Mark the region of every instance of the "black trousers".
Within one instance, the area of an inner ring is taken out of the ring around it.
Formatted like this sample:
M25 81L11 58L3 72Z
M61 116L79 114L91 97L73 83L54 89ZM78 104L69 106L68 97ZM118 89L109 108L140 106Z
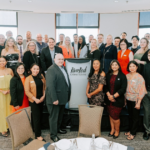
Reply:
M127 100L127 104L129 116L129 128L130 132L132 135L136 135L136 133L138 129L139 122L139 118L140 110L139 110L135 108L134 108L136 104L136 102L131 101Z
M54 105L48 104L47 107L49 114L49 120L50 130L50 134L51 138L54 137L58 136L57 135L57 133L60 128L62 122L65 106L66 105Z
M43 102L38 104L37 105L34 101L33 103L29 102L29 103L31 107L32 116L33 122L33 127L35 134L35 138L38 137L42 136L41 135L41 124L42 120L43 106Z

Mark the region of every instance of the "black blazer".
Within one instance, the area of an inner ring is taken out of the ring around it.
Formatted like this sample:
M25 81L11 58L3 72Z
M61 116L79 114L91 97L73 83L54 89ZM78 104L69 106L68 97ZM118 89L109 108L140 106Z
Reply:
M58 106L59 105L64 105L70 100L71 90L71 85L67 71L66 72L68 77L69 85L67 83L64 75L60 69L56 64L54 64L47 70L46 77L46 103L49 104L53 104L54 101L58 100L59 102Z
M24 56L23 56L23 62L25 64L26 72L28 72L30 70L30 68L33 63L36 63L40 65L40 63L39 63L39 58L38 58L38 55L34 54L34 56L33 55L30 51L27 51L24 53ZM35 56L35 57L34 57Z
M95 59L99 59L100 61L101 53L98 49L93 52L91 54L89 50L88 53L87 58L91 58L92 60Z
M14 107L18 106L22 106L23 99L24 95L24 87L20 78L14 77L10 80L10 92L11 100L10 105L13 105Z
M74 47L74 42L72 42L72 47Z
M99 48L100 51L101 49L101 48L105 46L105 44L103 42Z
M48 45L47 47L42 49L41 56L40 57L42 70L44 71L48 71L47 70L52 64L52 60L50 51ZM61 53L62 55L62 49L60 47L56 46L55 47L55 56L57 52L58 53Z
M118 107L123 107L124 105L124 95L126 91L127 85L127 79L125 75L121 72L119 72L116 78L114 88L114 95L117 91L119 94L119 98L118 96L115 100L117 101L115 102L113 102L112 105ZM111 75L108 73L107 72L106 79L106 84L104 88L105 93L110 92L110 83ZM106 94L105 97L105 102L108 106L110 103L110 102Z

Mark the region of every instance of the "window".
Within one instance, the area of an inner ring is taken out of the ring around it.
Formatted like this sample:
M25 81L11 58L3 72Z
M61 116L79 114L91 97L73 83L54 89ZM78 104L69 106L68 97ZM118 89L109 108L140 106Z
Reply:
M86 43L89 43L89 35L93 34L91 35L95 36L93 37L97 39L98 29L96 28L79 28L78 31L78 35L84 35L86 39Z
M71 40L72 43L73 41L73 34L77 33L76 32L76 29L57 29L56 32L56 40L58 43L59 39L59 34L63 33L65 36L69 36Z
M59 28L76 28L76 14L56 14L56 26L57 30Z
M56 40L58 43L59 39L59 34L63 33L65 36L69 36L72 42L73 40L73 34L77 34L76 33L80 36L80 35L84 35L86 37L86 41L88 44L88 39L90 34L94 35L95 39L97 37L99 25L99 15L95 13L90 13L92 14L56 14ZM77 19L78 17L78 21ZM78 26L77 24L78 22Z
M98 22L99 18L98 20L98 14L96 13L92 13L94 14L78 14L78 28L98 28Z
M0 31L1 31L0 33L4 35L6 38L6 33L8 30L12 31L14 39L15 37L16 39L17 33L18 22L17 19L17 13L12 11L0 11L0 19L1 17L0 22Z
M139 28L139 35L140 39L143 38L146 33L150 33L150 12L140 12Z

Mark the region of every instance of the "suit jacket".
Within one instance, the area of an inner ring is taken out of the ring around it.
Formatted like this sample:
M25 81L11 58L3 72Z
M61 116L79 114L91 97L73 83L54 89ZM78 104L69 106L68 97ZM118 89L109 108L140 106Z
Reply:
M37 55L35 53L36 57L35 59L33 55L30 51L26 51L24 54L23 58L23 62L25 65L25 66L27 73L30 69L30 66L34 63L38 63L39 65L39 60Z
M24 95L24 89L23 84L20 78L14 77L10 80L10 90L11 100L10 105L13 105L14 107L18 106L22 106L23 99Z
M124 105L124 95L126 91L127 85L127 80L126 75L125 75L121 72L119 72L116 78L114 88L114 94L117 92L119 95L120 96L115 99L116 101L117 102L113 102L112 105L118 107L123 107ZM110 92L110 82L111 76L108 72L106 75L106 84L104 88L105 93ZM110 100L108 98L106 94L105 97L105 102L108 106L110 104Z
M71 88L71 84L69 78L69 76L68 78L69 84L69 86L67 83L63 73L62 72L59 67L55 64L53 64L48 70L46 74L46 103L49 104L53 104L53 102L58 100L59 102L58 106L59 105L64 105L70 100ZM69 75L67 74L67 76ZM67 70L66 72L67 73Z
M105 46L105 44L103 42L99 48L100 51L101 49L101 48Z
M52 60L50 51L48 45L45 49L44 47L43 50L42 50L40 58L41 62L42 69L43 71L47 71L47 70L52 64ZM55 47L55 55L57 53L61 53L62 55L62 49L60 47L56 46Z
M72 42L72 47L74 47L74 42Z
M25 49L27 44L27 40L25 38L23 41L23 49ZM33 40L36 44L36 40L35 39L31 39L32 42Z
M24 86L25 92L29 100L29 101L33 103L35 101L33 100L32 99L33 95L35 98L37 96L36 89L36 84L32 76L33 75L29 75L26 79L25 81L25 85ZM42 74L43 79L41 79L43 83L43 93L44 93L46 86L46 82L44 77Z

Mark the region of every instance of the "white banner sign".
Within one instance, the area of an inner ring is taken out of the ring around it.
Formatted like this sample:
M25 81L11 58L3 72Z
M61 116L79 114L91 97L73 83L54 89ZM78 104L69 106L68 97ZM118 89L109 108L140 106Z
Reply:
M70 62L72 61L70 60L66 60L66 68L70 79L71 85L71 97L69 103L69 108L78 108L78 105L83 104L87 104L87 103L86 89L88 81L88 76L90 72L91 64L91 60L89 60L84 59L80 60L81 63ZM78 61L77 59L76 61Z

